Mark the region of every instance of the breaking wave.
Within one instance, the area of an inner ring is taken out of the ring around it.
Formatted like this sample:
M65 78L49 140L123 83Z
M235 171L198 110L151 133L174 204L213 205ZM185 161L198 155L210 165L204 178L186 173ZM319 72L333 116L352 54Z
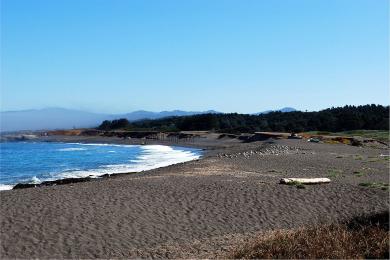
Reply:
M0 177L0 190L12 189L12 187L18 183L31 183L38 184L45 181L50 181L67 178L82 178L86 177L97 178L106 174L113 174L145 171L153 169L194 160L200 158L201 154L200 150L196 149L158 145L119 145L113 144L47 143L26 143L16 148L10 147L14 150L7 153L7 148L2 150L2 165L9 165L10 167L2 167ZM17 156L19 151L20 157Z
M88 149L82 148L61 148L63 149L58 149L58 151L83 151Z

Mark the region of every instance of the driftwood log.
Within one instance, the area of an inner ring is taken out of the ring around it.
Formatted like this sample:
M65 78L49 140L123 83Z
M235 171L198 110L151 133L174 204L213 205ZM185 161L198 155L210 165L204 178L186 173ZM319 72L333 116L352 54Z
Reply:
M328 178L284 178L280 180L281 185L282 184L286 184L294 182L305 184L315 184L330 183L331 180Z

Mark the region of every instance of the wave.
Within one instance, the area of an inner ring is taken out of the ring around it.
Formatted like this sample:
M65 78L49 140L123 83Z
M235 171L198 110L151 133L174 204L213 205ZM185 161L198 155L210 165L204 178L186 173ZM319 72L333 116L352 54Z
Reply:
M75 168L71 169L64 169L60 172L55 172L44 175L33 176L32 178L20 182L38 184L44 181L51 181L68 178L83 178L87 177L96 178L106 174L113 174L133 172L138 172L150 170L175 164L189 161L197 159L201 157L200 150L184 148L177 148L161 145L122 145L100 144L79 144L77 145L96 146L109 146L132 147L136 147L140 149L138 155L135 157L129 158L127 162L115 164L108 164L100 166L96 168L83 170ZM59 149L56 151L72 151L89 150L85 148L77 148L74 147L70 148L65 148ZM0 190L12 189L14 185L0 184ZM117 152L112 149L107 152Z
M63 149L58 149L58 151L79 151L88 150L85 148L61 148Z
M36 184L42 183L41 182L41 180L35 176L34 176L30 179L29 183Z
M102 146L119 147L126 147L131 148L136 147L141 145L135 145L119 144L113 144L97 143L67 143L69 144L73 144L83 146Z
M42 183L42 181L38 178L35 176L34 176L31 178L26 180L25 183L38 184ZM14 189L12 188L16 185L4 184L0 184L0 191L5 190L9 190ZM49 180L56 180L54 179L46 179Z
M11 190L15 185L0 184L0 191L7 190Z
M146 146L140 146L143 150L139 156L136 159L130 160L128 164L117 164L105 165L95 169L70 171L62 172L57 175L58 179L69 178L83 178L87 177L96 178L106 174L114 174L130 172L138 172L150 170L175 164L189 161L199 159L201 155L195 152L173 149L172 147L160 145L148 145Z

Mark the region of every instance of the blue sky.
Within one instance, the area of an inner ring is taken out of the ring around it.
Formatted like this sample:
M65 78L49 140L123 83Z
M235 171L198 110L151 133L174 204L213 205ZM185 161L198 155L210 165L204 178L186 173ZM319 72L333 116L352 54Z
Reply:
M389 104L389 24L389 0L305 0L234 0L193 0L110 0L1 0L1 111L49 107L61 107L108 113L125 112L141 109L156 111L177 109L192 110L204 110L213 109L225 112L253 112L289 106L304 110L316 110L328 107L349 104Z

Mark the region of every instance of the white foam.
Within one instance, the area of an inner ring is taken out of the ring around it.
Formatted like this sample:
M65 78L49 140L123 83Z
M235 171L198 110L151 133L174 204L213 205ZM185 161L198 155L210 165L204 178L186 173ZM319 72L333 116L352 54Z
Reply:
M79 151L88 150L85 148L61 148L63 149L58 149L58 151Z
M172 148L172 147L160 145L148 145L146 146L141 146L142 152L136 159L130 160L128 164L119 164L107 165L91 170L80 170L63 172L56 176L60 179L65 178L83 178L88 177L95 178L105 174L114 174L130 172L139 172L167 166L174 164L181 163L197 159L201 156L190 151L177 150Z
M140 145L134 145L118 144L112 144L96 143L68 143L70 144L74 144L84 146L103 146L120 147L126 147L130 148L135 147Z
M0 191L6 190L10 190L16 185L12 185L0 184Z
M38 184L44 181L50 181L68 178L83 178L87 177L96 178L106 174L113 174L133 172L140 172L185 162L200 158L200 154L195 152L177 149L173 149L172 147L160 145L147 145L143 146L135 145L122 145L100 144L80 144L83 145L110 146L133 147L139 146L142 150L139 156L125 164L119 164L105 165L95 169L87 170L83 170L73 169L64 171L58 174L53 174L53 176L41 180L35 176L30 179L28 183ZM14 187L11 185L0 184L0 190L8 190ZM64 148L68 151L76 149L79 150L78 148ZM112 153L116 151L108 151Z
M33 176L30 181L29 183L36 184L42 183L41 182L41 180L35 176Z

